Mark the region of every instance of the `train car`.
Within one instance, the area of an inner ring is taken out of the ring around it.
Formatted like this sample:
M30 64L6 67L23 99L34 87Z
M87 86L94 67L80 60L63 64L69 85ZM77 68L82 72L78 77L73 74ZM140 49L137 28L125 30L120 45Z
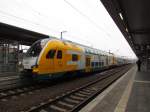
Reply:
M54 78L58 77L63 76L67 73L82 72L89 72L98 71L109 67L117 64L116 57L112 54L110 54L106 52L101 51L97 49L91 48L87 46L81 45L70 41L55 39L47 38L49 39L44 39L36 41L30 48L27 52L27 53L23 60L23 69L22 73L24 74L28 74L32 77L40 80Z
M85 60L83 48L80 47L74 44L74 45L67 42L65 42L55 39L43 39L45 40L40 40L34 43L28 51L26 56L23 60L24 72L29 73L29 74L32 73L33 75L33 77L37 77L42 79L46 79L52 77L57 77L66 73L66 72L83 71L81 70L85 69Z

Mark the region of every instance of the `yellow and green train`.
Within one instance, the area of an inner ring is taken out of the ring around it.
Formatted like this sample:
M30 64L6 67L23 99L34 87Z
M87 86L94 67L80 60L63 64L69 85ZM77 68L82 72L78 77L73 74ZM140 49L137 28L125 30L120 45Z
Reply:
M119 58L119 62L117 59L114 54L112 54L96 49L86 46L71 42L70 41L55 39L47 38L49 39L44 39L36 41L30 48L27 52L26 55L23 60L23 73L29 74L34 78L40 79L40 80L53 78L65 75L66 73L79 72L89 72L98 71L107 68L111 66L119 65L127 63L127 60Z

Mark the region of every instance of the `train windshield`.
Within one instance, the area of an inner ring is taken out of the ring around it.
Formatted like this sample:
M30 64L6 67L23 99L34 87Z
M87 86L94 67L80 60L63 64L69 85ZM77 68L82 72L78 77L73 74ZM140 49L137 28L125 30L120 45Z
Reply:
M35 57L39 56L40 53L48 41L50 39L42 39L44 40L40 40L34 43L27 52L26 56L29 57Z

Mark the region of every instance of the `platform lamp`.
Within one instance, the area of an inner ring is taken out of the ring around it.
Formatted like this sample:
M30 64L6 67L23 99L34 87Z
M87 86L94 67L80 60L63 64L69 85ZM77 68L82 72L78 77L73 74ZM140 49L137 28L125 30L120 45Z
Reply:
M66 31L61 31L61 41L63 39L62 34L68 32Z

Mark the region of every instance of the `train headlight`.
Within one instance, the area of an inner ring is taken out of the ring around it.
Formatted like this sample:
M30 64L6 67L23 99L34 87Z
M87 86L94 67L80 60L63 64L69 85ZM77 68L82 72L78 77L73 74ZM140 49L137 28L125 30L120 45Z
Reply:
M38 65L32 65L31 67L32 69L37 68L38 68Z
M30 68L32 68L32 72L34 73L38 73L39 72L38 65L34 65Z

